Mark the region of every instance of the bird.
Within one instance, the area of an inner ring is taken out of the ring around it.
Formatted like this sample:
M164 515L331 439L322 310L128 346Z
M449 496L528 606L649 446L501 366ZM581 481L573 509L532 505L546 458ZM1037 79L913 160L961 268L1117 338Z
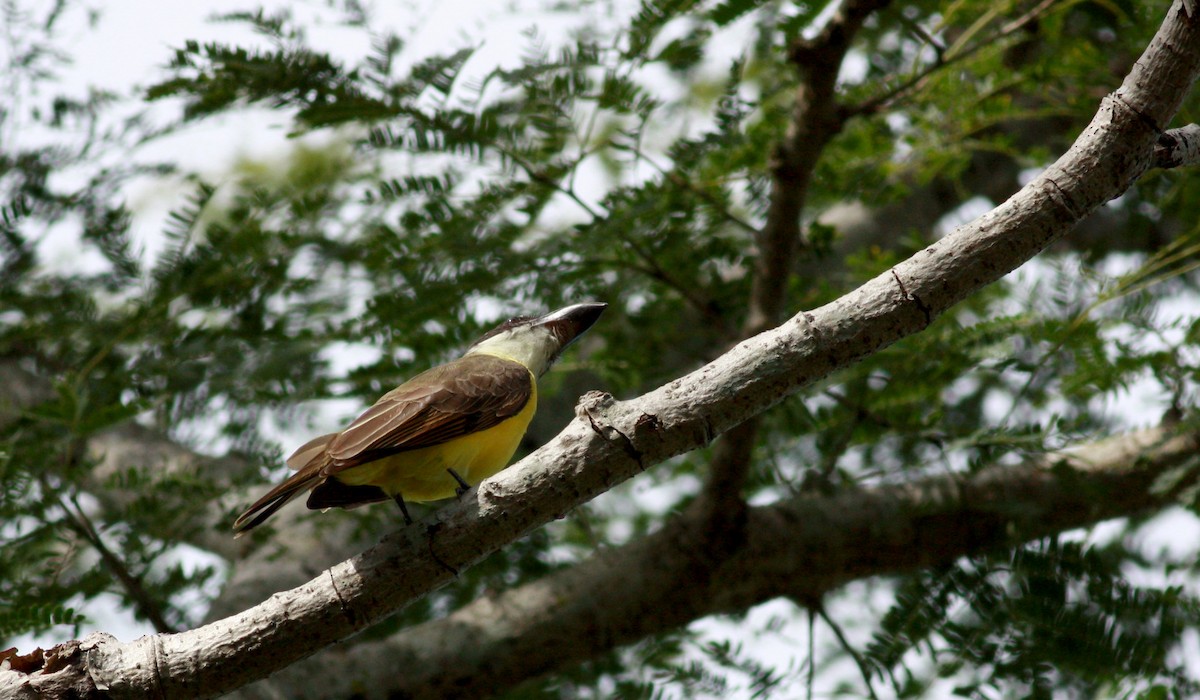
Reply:
M412 523L405 501L434 501L465 493L467 489L503 469L513 456L537 408L537 381L566 349L595 323L608 305L599 301L574 304L537 317L519 316L505 321L474 342L461 357L418 374L386 394L341 431L318 436L298 448L285 462L297 472L267 492L236 519L233 526L236 538L257 527L287 503L307 492L308 509L351 508L392 499L399 507L407 525Z

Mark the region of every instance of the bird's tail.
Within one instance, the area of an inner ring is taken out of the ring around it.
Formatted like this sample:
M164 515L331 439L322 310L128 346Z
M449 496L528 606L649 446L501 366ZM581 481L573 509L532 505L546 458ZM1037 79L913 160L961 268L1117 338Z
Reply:
M329 434L317 438L303 446L288 460L288 465L294 469L298 469L297 473L270 490L238 517L233 526L235 537L239 537L260 524L293 499L317 486L325 477L321 472L325 464L324 445L337 434Z

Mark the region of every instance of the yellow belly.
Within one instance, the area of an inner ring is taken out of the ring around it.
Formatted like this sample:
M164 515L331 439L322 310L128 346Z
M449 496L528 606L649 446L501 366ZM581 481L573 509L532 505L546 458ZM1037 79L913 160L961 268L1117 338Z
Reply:
M488 429L463 436L438 445L400 453L348 469L335 475L337 480L350 485L375 485L390 495L401 494L406 501L424 502L454 496L457 483L446 470L453 469L471 485L475 485L507 466L526 431L536 409L537 397L536 383L531 376L534 386L529 400L518 414Z

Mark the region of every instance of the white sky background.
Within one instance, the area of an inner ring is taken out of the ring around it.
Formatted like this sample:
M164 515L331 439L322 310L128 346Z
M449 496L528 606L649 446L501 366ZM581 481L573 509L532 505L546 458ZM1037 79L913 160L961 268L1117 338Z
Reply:
M80 97L92 86L128 96L133 85L143 88L163 78L162 67L185 40L216 41L236 44L263 43L241 23L214 23L207 20L214 14L255 9L254 0L208 0L199 3L115 0L97 4L100 15L96 28L88 28L85 12L69 10L57 35L75 60L51 89ZM538 3L497 3L484 0L403 0L371 4L372 28L394 30L406 43L404 63L469 46L480 46L466 73L480 76L496 65L515 66L529 44L522 32L535 24L542 38L562 37L580 23L579 14L530 12L513 8ZM270 161L284 156L291 147L287 135L290 125L286 114L262 109L252 109L204 122L147 145L132 157L173 162L183 171L193 171L218 179L242 159ZM777 601L760 607L742 620L715 619L696 622L693 628L708 631L713 639L733 638L742 645L743 656L793 671L807 658L807 625L791 604ZM149 259L161 246L161 227L167 211L178 206L183 189L176 182L142 179L130 184L127 195L135 217L133 234ZM288 5L307 31L310 44L353 64L369 51L361 31L337 25L338 14L316 1L308 3L268 3L266 11ZM863 583L849 587L828 606L854 641L865 643L864 628L854 622L873 619L884 610L890 597L885 586ZM1165 548L1180 556L1195 552L1194 543L1200 542L1200 526L1192 516L1170 511L1160 516L1164 526L1144 531L1152 549ZM80 631L103 630L125 641L154 631L118 609L115 596L86 607L85 611L95 624ZM62 226L43 241L44 259L77 271L103 263L74 243L71 226ZM1163 406L1161 398L1133 390L1129 397L1129 427L1156 423ZM827 691L840 680L859 688L858 670L848 660L819 674L816 687ZM636 2L616 0L586 10L600 22L610 15L603 10L615 6L617 18L626 18ZM17 640L18 649L52 645L66 639L62 632ZM325 412L326 419L335 422L358 407L332 403ZM763 632L766 621L777 614L797 621L776 632ZM363 353L334 352L348 367L371 358L372 349ZM709 57L723 71L729 58L746 44L726 42L727 55ZM653 484L634 481L627 494L652 498ZM179 103L166 100L155 108L165 119L175 115ZM307 440L308 430L292 435L277 435L286 447ZM199 551L180 554L199 563L221 564ZM818 655L832 634L818 621ZM1191 299L1181 301L1180 315L1197 307ZM749 697L750 691L743 687L729 697ZM1023 275L1037 275L1036 265L1024 267ZM848 71L861 67L861 61L852 58ZM878 682L875 689L886 696L887 688ZM788 685L802 691L802 681Z
M211 16L254 9L259 0L209 0L194 3L118 0L104 3L96 29L89 28L84 12L68 12L59 31L75 61L55 87L69 94L84 95L91 86L128 96L132 85L143 88L162 79L164 66L187 40L263 46L265 42L240 22L212 22ZM496 3L485 0L402 0L395 2L366 3L373 15L372 30L394 32L405 41L399 68L429 56L471 46L479 47L464 73L481 75L494 66L516 66L528 42L521 32L535 25L541 35L560 36L579 22L576 15L515 10L518 5L537 5L533 2ZM266 160L283 157L290 149L287 136L290 125L286 113L260 108L209 119L140 148L135 157L148 161L161 158L177 164L182 171L218 177L229 172L239 159ZM360 61L371 49L361 30L340 25L341 14L326 8L323 2L291 3L268 0L262 3L267 15L280 8L288 8L304 30L310 45L350 64ZM178 205L181 190L161 181L142 181L129 188L130 206L137 212L133 234L151 259L161 244L161 223L168 210ZM153 108L166 119L178 115L179 102L166 99ZM78 250L64 241L63 249Z

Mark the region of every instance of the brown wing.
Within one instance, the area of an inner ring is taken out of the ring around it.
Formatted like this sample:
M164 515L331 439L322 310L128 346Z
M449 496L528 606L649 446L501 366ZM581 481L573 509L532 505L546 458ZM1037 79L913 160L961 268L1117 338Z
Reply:
M422 373L384 396L329 442L326 451L332 463L322 471L327 475L392 454L436 445L467 434L487 429L520 412L531 398L533 378L528 369L519 363L487 355L470 355Z
M330 433L314 438L297 449L286 461L286 465L293 470L300 470L323 456L330 441L337 436L337 433Z

